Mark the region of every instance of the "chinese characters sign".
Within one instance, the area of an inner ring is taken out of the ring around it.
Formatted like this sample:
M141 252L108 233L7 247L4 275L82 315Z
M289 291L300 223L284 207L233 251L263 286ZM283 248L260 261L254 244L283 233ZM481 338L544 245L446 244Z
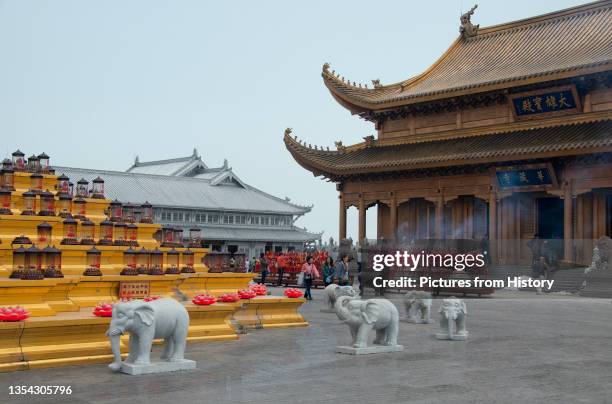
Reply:
M499 185L500 189L517 188L530 188L528 189L540 188L550 186L555 186L555 178L549 167L545 166L528 166L526 167L510 167L498 168L495 174Z
M571 113L579 111L580 106L577 94L573 86L566 86L557 88L541 90L511 96L512 107L514 115L518 118L528 118L565 113Z
M120 283L119 298L141 298L148 297L150 292L150 286L148 281L121 281Z

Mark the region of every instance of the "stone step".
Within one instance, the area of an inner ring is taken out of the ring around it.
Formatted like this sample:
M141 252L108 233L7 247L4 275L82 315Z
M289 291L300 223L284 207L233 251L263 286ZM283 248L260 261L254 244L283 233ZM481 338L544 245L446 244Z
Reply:
M559 292L561 291L573 293L577 292L582 286L585 278L584 275L584 268L574 268L572 269L566 269L555 271L553 274L553 278L554 282L551 291L554 292Z

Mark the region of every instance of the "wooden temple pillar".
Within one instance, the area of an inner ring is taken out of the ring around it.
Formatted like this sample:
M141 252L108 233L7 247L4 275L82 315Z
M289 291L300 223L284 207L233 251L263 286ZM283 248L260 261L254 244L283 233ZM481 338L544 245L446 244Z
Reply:
M396 240L398 222L398 218L397 211L398 211L397 200L395 192L391 192L391 198L389 206L390 212L390 236L392 240Z
M359 203L358 210L359 208L358 231L358 235L359 239L358 240L360 245L364 245L364 242L366 238L366 209L367 209L363 195L359 195Z
M497 200L497 196L494 188L489 195L488 220L488 229L489 251L491 261L493 264L497 263Z
M435 201L435 238L439 240L444 239L443 227L444 219L444 200L442 196L439 196Z
M347 210L345 205L344 198L342 193L340 193L339 198L339 241L346 239L347 229Z
M571 188L570 184L566 183L565 185L564 194L563 199L564 197L564 261L569 262L573 262L573 241L572 234L573 218L573 214L572 210L573 204L571 192Z

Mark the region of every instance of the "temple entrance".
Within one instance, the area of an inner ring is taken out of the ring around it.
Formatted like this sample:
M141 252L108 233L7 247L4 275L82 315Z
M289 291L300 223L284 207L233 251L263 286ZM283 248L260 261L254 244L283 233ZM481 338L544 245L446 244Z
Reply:
M540 238L551 239L563 238L564 230L563 225L564 211L563 200L559 198L539 198L537 201L538 223L537 232Z

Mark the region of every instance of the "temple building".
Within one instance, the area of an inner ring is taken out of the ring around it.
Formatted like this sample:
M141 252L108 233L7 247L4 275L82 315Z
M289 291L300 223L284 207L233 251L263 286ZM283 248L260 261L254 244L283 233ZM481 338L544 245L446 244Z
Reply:
M205 246L215 251L244 253L251 257L265 251L283 252L293 250L298 250L320 238L322 234L309 232L295 225L296 220L311 210L312 206L302 206L292 203L288 199L275 197L245 183L236 175L226 161L222 167L209 168L194 149L193 154L187 157L140 163L138 157L130 168L124 172L54 166L56 174L65 174L74 183L82 179L91 184L94 178L101 177L105 182L105 192L108 198L127 204L139 205L146 202L153 205L155 222L163 226L182 229L186 238L191 228L199 229Z
M379 238L401 240L434 239L458 239L487 240L494 262L498 264L528 264L532 257L526 242L535 236L558 240L560 260L572 264L590 263L594 240L612 233L612 105L611 73L612 1L601 1L530 18L489 27L472 24L475 7L461 16L458 37L435 63L423 73L394 84L383 85L379 80L372 80L373 87L342 79L326 62L322 71L323 81L335 100L351 113L375 124L376 133L351 146L338 141L334 150L308 146L286 129L284 140L287 148L298 163L314 174L335 182L339 193L339 238L346 239L346 211L351 205L358 209L359 241L366 237L366 216L368 208L377 206L377 233Z

